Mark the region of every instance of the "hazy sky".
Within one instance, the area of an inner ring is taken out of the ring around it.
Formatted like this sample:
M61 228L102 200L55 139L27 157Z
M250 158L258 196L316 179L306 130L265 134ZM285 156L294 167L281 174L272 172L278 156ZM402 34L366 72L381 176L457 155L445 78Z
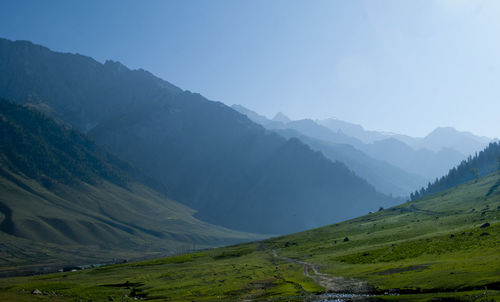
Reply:
M500 137L500 1L463 0L395 1L293 1L289 0L235 1L200 0L196 1L67 1L2 1L0 12L0 37L33 41L55 50L85 54L102 62L108 59L117 60L132 68L143 68L184 89L202 93L206 97L229 104L241 104L268 116L281 111L295 119L307 117L316 118L334 117L361 124L366 128L423 136L437 126L450 126L494 137Z

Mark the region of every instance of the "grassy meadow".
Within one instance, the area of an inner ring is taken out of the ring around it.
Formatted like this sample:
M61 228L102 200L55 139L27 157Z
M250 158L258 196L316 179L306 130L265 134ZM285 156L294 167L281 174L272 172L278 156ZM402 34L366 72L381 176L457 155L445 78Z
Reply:
M137 300L160 301L291 301L313 300L327 290L310 277L301 263L284 260L285 257L316 265L319 273L367 282L373 295L366 299L385 301L500 301L500 193L498 189L500 174L496 173L486 177L428 197L347 221L295 234L260 241L153 260L113 265L80 271L36 276L0 279L0 301L130 301ZM36 288L41 294L32 294ZM274 256L274 250L280 258Z

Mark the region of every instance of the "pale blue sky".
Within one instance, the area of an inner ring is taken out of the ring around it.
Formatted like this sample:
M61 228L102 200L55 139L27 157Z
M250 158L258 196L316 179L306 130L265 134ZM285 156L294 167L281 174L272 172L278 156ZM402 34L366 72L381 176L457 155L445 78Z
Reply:
M117 60L132 68L144 68L182 88L201 93L210 99L230 104L238 103L269 116L281 111L293 118L323 118L333 116L362 125L369 129L397 132L421 136L438 126L450 126L494 137L500 136L500 1L465 0L391 1L362 0L328 1L294 1L290 0L230 1L203 0L195 1L3 1L0 13L0 37L33 41L58 51L77 52L91 56L102 62L107 59Z

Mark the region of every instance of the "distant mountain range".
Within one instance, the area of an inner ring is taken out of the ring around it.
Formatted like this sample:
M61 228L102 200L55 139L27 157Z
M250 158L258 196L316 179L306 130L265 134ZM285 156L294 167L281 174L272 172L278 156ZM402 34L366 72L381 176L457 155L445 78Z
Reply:
M376 187L379 191L396 196L407 196L409 192L421 186L427 182L424 178L414 174L409 173L384 161L371 158L370 156L348 144L337 144L324 141L306 136L295 130L287 129L279 129L275 132L287 138L295 137L308 145L313 149L321 152L329 159L333 161L339 161L346 164L350 169Z
M211 223L243 231L263 233L285 233L302 230L353 217L379 207L394 204L397 200L382 194L340 162L332 162L296 138L287 139L256 124L240 113L221 103L210 101L198 94L183 90L142 70L131 70L117 62L109 61L103 64L82 55L54 52L26 41L12 41L0 39L0 95L21 104L38 109L61 123L86 133L98 143L160 183L164 194L196 210L195 217Z
M173 254L196 248L219 246L262 237L229 230L194 219L192 209L166 198L136 178L137 171L128 164L120 160L97 145L85 135L77 131L66 128L34 110L0 99L0 233L0 276L13 265L18 269L39 271L38 266L51 267L66 264L86 264L110 262L114 259L142 258L146 256Z
M476 136L470 133L458 131L449 127L436 129L424 138L418 138L402 135L365 130L362 126L331 118L322 120L315 120L307 119L292 121L281 112L279 119L270 119L240 105L233 105L234 109L246 115L254 121L271 130L295 130L297 135L301 135L301 140L308 143L313 149L323 152L329 159L343 161L351 169L374 185L382 192L399 196L407 196L409 187L425 183L446 173L452 167L458 164L468 156L483 149L492 139L485 137ZM351 145L350 159L346 159L346 154L339 151L339 145ZM331 148L338 148L334 153ZM312 144L311 139L316 140Z
M326 127L335 132L341 131L345 134L358 139L367 144L386 139L394 138L408 145L416 150L421 149L426 149L437 152L442 149L451 148L465 155L471 155L485 147L490 142L495 139L475 135L469 132L459 131L451 127L439 127L424 137L413 137L406 135L391 133L365 130L362 126L333 118L316 120L317 123Z

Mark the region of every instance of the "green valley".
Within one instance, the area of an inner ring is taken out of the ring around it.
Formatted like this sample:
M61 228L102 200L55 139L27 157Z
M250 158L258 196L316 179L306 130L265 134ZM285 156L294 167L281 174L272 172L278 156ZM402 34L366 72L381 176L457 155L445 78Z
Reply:
M0 302L132 302L136 301L215 302L382 302L500 302L500 85L499 0L357 1L198 1L43 1L3 0L0 11Z
M1 297L27 301L57 298L61 300L116 301L142 299L161 301L243 301L253 300L266 301L319 299L324 291L335 290L347 294L366 293L372 295L358 299L397 301L471 301L497 301L500 297L500 174L496 172L483 178L428 197L340 223L308 231L252 243L248 243L154 260L116 265L76 272L0 280ZM31 294L36 288L41 295Z

